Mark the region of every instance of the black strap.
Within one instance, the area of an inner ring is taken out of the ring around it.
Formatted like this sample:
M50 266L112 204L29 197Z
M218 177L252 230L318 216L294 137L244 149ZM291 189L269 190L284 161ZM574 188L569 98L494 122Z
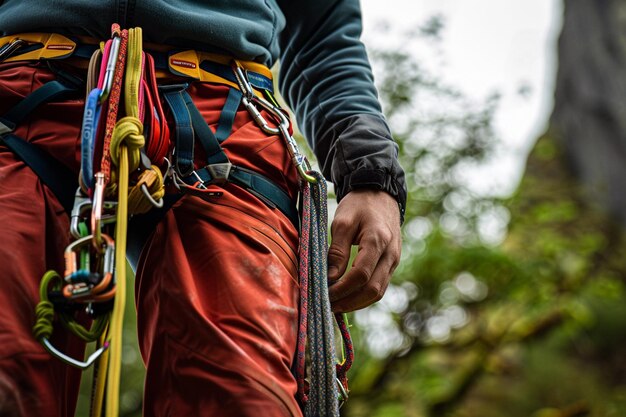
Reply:
M76 91L76 87L66 85L57 81L50 81L27 96L0 118L0 128L4 129L0 135L0 140L15 154L30 167L46 186L53 192L68 214L72 211L75 191L77 187L77 175L59 161L37 146L22 139L11 133L19 123L23 121L31 112L41 105Z
M185 101L185 104L191 117L193 128L197 138L205 150L208 164L217 164L228 163L229 160L219 143L215 135L204 119L187 92L184 92L183 97Z
M0 118L0 122L12 130L18 125L34 110L42 104L52 101L57 98L61 98L71 92L75 92L76 88L68 86L60 82L53 80L43 85L36 90L32 92L6 113Z
M260 174L244 168L233 165L230 170L228 181L241 187L250 192L272 209L279 209L286 216L287 216L294 226L299 230L299 217L297 208L295 203L284 190L275 184L274 182ZM215 181L209 166L195 171L195 175L183 178L184 182L191 186L195 185L199 179L206 185L216 182Z
M183 93L186 93L187 84L179 84L181 85L160 86L159 89L162 93L172 112L175 124L175 163L175 168L181 175L185 176L190 175L194 169L193 161L194 157L193 145L194 147L194 130L192 126L191 116L187 107Z
M243 95L238 89L231 88L221 112L215 136L220 143L227 139L230 136L234 122Z
M78 185L77 180L77 175L59 161L37 146L30 143L12 134L7 134L0 137L0 141L4 143L8 148L29 166L32 170L41 180L55 195L67 213L71 213L73 205L75 191Z
M193 166L193 162L187 159L193 157L193 142L195 137L199 140L207 154L207 165L203 168L196 170L177 171L181 178L187 185L194 187L200 181L205 185L228 181L242 187L256 196L271 208L277 208L286 215L295 226L299 228L299 218L296 206L287 193L271 181L262 175L253 171L232 165L215 135L202 116L189 95L184 91L186 84L163 88L166 100L170 107L176 125L176 151L174 155L174 164L177 169L182 165L178 158L183 158L183 167ZM235 94L231 100L230 107L234 106L235 100L238 108L240 98ZM187 115L191 120L193 131L189 132ZM183 123L182 127L177 126L179 122Z

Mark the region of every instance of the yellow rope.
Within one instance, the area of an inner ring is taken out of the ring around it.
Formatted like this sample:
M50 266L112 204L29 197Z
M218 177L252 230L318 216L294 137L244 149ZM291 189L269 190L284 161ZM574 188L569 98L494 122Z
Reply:
M110 326L110 334L111 338L109 352L109 364L107 378L106 413L106 417L117 417L119 410L119 396L122 350L123 321L126 296L126 260L125 256L126 248L127 219L128 215L127 208L128 182L129 175L128 168L128 149L122 144L119 148L120 154L118 170L119 179L118 188L119 193L117 211L116 236L116 255L115 259L116 279L116 292Z
M109 351L105 350L95 365L94 372L95 381L94 382L90 413L90 417L101 417L107 378L109 359ZM108 337L108 332L104 332L99 341L98 347L102 346Z
M141 80L141 59L142 51L141 28L129 29L127 61L125 79L125 107L127 116L118 121L113 132L111 143L111 160L117 166L118 190L118 198L116 232L116 255L115 266L117 275L116 282L116 293L110 327L111 340L108 373L107 378L106 417L117 417L119 412L119 397L122 349L123 320L126 295L126 258L125 260L128 215L129 169L136 170L139 164L140 149L144 144L143 127L138 118L139 112L138 91Z

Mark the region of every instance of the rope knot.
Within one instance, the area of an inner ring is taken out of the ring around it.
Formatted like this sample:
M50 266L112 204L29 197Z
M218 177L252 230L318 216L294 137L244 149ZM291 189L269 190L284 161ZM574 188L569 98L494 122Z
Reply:
M127 116L122 118L116 123L111 140L110 151L111 161L118 167L120 154L119 148L122 144L126 145L129 151L129 167L130 171L134 171L139 167L140 159L140 149L145 145L145 139L143 135L143 124L137 117Z

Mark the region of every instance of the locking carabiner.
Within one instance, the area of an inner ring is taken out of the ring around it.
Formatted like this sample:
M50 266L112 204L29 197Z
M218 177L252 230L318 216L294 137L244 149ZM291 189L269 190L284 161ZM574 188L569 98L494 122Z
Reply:
M286 143L288 152L301 178L310 183L316 184L318 180L307 172L311 169L306 158L300 151L297 143L290 132L290 120L281 109L263 98L256 95L242 67L237 60L233 60L231 66L238 84L239 88L243 95L242 102L254 120L265 133L282 136ZM270 126L257 107L257 105L268 112L274 119L278 126L274 128Z

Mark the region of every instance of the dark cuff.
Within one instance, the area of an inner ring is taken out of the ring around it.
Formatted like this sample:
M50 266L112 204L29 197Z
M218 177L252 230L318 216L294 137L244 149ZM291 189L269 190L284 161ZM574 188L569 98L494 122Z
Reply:
M386 192L396 199L398 203L400 212L400 217L401 225L404 221L407 195L405 187L388 171L381 169L363 169L354 172L343 179L341 186L336 186L337 201L339 201L348 193L353 190L362 189L380 190Z

